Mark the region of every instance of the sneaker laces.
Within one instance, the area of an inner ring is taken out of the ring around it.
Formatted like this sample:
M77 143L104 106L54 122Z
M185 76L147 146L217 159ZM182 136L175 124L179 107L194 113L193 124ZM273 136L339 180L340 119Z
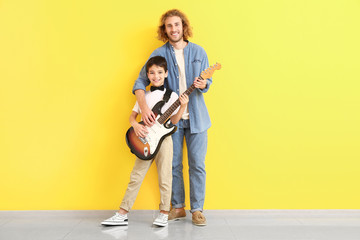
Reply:
M168 217L168 215L161 213L160 212L157 218L161 220L162 221L167 221Z
M115 215L110 218L112 220L114 220L118 218L126 218L126 215L122 215L117 212L116 211Z

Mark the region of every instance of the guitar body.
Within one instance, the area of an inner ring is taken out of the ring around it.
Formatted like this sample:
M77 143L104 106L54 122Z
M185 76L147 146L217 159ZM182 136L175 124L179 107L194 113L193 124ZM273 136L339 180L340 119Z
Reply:
M133 127L129 128L126 134L126 142L130 149L132 153L133 153L139 158L143 160L149 160L153 159L159 150L162 142L166 137L172 134L176 131L177 127L171 124L170 120L163 124L161 124L157 121L161 115L161 109L165 102L160 100L153 108L152 110L156 116L156 120L154 125L147 128L148 132L147 137L143 138L136 136L135 132ZM142 121L139 123L145 125Z

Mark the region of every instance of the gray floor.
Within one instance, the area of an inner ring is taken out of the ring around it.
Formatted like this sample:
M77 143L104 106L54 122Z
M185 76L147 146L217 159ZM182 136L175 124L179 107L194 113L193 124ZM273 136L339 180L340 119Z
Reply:
M202 227L193 226L190 214L183 220L169 223L169 226L162 228L152 226L152 222L158 212L156 211L133 210L129 215L129 227L104 227L99 224L102 220L113 215L114 211L0 211L0 240L32 239L37 240L58 240L62 239L75 240L84 239L88 240L115 239L191 239L214 239L219 240L223 239L254 240L306 240L331 240L335 239L344 240L360 240L360 210L209 210L204 212L208 222L208 226Z

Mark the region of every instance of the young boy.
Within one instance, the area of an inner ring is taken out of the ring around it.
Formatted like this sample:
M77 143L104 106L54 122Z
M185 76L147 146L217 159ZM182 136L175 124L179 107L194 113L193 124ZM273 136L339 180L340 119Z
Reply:
M147 161L137 158L130 177L130 181L124 197L121 204L118 212L112 217L103 221L101 225L109 225L113 226L118 225L128 225L128 221L127 214L134 203L142 182L153 161L155 161L157 166L160 194L160 213L153 223L154 225L161 226L166 226L168 223L168 216L170 208L172 180L172 160L173 152L172 137L166 137L163 141L158 152L153 160ZM146 91L145 96L146 103L151 110L155 104L163 99L166 90L164 87L164 82L168 74L167 63L164 57L156 56L149 59L146 65L146 72L151 84L151 91ZM137 136L141 137L145 137L147 133L147 127L137 122L136 117L141 112L137 101L130 116L130 122ZM187 94L182 94L179 99L181 104L179 108L173 114L170 119L173 124L175 124L180 120L189 100ZM162 108L161 111L163 113L178 99L178 95L174 92L172 92L169 99Z

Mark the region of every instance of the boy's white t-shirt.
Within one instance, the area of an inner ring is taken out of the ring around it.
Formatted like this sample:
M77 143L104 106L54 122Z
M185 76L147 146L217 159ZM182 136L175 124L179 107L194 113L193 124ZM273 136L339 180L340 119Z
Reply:
M150 109L152 109L156 104L157 103L162 100L164 95L166 91L166 87L163 91L159 90L151 91L146 91L145 94L145 99L147 104ZM165 103L161 110L162 115L178 98L178 95L174 92L172 92L170 96L170 98L167 103ZM132 110L138 113L139 114L141 114L141 111L137 101L136 102ZM178 112L179 108L179 106L172 114L171 116L175 115Z

